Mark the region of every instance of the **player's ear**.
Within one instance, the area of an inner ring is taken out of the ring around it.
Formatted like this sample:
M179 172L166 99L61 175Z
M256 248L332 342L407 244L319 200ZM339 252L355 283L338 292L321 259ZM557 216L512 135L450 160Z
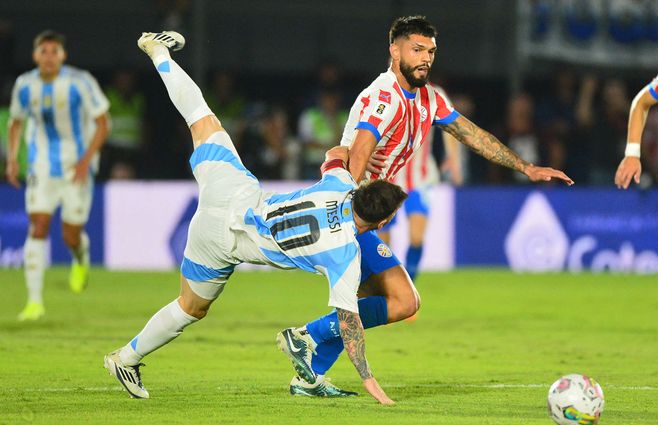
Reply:
M389 45L389 51L391 58L395 61L399 61L400 57L400 49L398 44L394 42Z

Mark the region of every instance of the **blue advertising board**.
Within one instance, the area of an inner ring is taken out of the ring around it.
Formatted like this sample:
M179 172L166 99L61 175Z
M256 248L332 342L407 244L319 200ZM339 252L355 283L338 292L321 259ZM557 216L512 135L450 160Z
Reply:
M23 246L28 232L29 222L25 209L25 188L16 189L8 185L0 185L0 267L21 267L23 260ZM90 216L86 228L90 238L90 256L93 263L99 264L103 263L104 239L104 191L102 186L97 185L94 190L94 196ZM59 209L53 217L50 232L50 246L51 262L56 263L68 263L72 259L61 237L62 231Z
M567 270L576 272L583 270L658 273L658 191L569 188L534 190L530 188L464 188L456 191L455 204L455 253L457 266L507 266L520 271L550 271Z

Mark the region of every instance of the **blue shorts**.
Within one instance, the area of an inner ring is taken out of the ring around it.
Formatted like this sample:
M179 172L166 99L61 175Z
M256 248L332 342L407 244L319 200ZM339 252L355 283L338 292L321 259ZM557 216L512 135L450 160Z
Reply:
M403 206L407 215L416 214L427 216L429 215L429 203L427 191L422 189L415 189L410 192ZM397 220L397 213L391 221L382 228L382 231L389 232Z
M400 260L394 255L392 251L377 235L375 230L358 235L356 238L359 243L361 251L361 283L367 281L373 274L377 274L401 264Z

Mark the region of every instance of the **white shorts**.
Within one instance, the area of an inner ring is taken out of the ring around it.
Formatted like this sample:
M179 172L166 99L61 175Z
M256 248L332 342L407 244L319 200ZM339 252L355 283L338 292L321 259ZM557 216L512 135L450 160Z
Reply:
M243 217L247 208L256 206L261 198L262 190L257 180L242 164L230 138L226 132L219 132L213 134L208 140L195 149L190 160L194 175L199 185L199 201L197 209L190 223L181 271L195 293L204 299L215 299L221 292L228 278L237 264L241 262L235 255L236 237L230 229Z
M93 181L90 176L84 184L78 184L63 178L56 178L45 176L30 175L27 180L26 199L26 209L28 214L41 213L52 215L60 204L62 208L61 217L63 222L74 225L83 225L87 222L90 212L93 195Z

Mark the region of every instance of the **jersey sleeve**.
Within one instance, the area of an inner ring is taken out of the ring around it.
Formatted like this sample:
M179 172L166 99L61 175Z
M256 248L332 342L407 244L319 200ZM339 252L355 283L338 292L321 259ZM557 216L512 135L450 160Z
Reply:
M402 118L402 114L397 113L401 107L399 99L387 91L381 89L377 89L368 95L361 97L361 113L355 128L369 131L374 135L377 142L379 142L383 135Z
M22 77L18 77L13 87L10 106L10 118L21 120L25 120L29 114L29 108L30 98L29 87Z
M81 76L79 85L84 109L91 117L96 118L107 112L109 109L109 101L101 89L96 79L89 72L83 72Z
M647 87L649 91L649 92L654 99L658 101L658 76L652 80Z
M335 188L336 191L346 192L356 188L357 185L349 171L346 169L343 161L339 159L335 159L330 161L326 161L322 164L321 169L323 181L335 180L338 185Z
M433 125L446 125L451 123L459 117L459 113L455 110L452 104L443 90L438 90L437 88L433 87L434 92L436 97L437 106L437 110L433 120Z
M358 298L357 294L360 283L361 273L361 254L356 242L352 242L346 247L346 251L340 260L327 268L327 275L330 287L328 305L332 307L358 313Z

